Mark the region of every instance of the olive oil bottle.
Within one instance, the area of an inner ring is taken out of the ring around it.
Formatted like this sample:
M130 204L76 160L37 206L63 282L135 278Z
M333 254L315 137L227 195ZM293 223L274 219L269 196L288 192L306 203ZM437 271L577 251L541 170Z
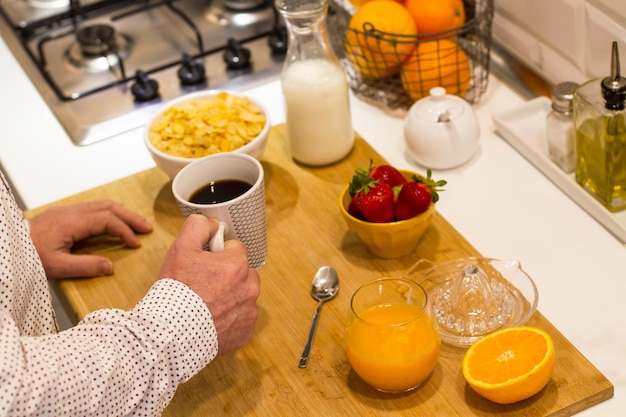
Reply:
M575 148L576 158L575 180L605 206L609 211L614 212L626 209L626 120L625 116L626 90L626 78L620 76L619 52L617 42L613 42L612 48L610 76L600 79L594 79L582 85L575 91L573 99L574 125L576 132Z

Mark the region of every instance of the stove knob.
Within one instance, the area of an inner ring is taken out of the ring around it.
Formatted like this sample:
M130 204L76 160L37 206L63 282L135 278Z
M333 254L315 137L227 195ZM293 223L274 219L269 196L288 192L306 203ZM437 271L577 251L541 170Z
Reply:
M194 85L203 83L206 79L205 74L205 68L203 64L199 62L194 61L188 54L184 54L182 60L182 66L178 70L177 74L180 81L183 85Z
M268 44L272 52L278 54L283 54L287 52L288 38L287 31L285 26L281 26L275 25L273 29L268 38Z
M131 93L135 96L135 100L140 102L149 101L159 96L159 92L158 91L159 87L158 82L152 79L148 78L147 74L141 70L137 70L135 78L135 83L131 87Z
M228 69L240 69L248 67L250 64L250 60L251 54L249 49L244 47L238 42L233 38L229 38L228 41L227 48L223 55L223 60L227 65Z

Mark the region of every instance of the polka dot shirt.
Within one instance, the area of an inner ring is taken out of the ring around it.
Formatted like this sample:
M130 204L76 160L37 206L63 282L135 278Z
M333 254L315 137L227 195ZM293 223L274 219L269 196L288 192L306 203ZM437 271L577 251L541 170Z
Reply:
M182 284L172 279L163 279L156 282L145 297L130 311L107 309L93 312L71 329L58 333L44 270L29 235L28 225L13 198L4 178L0 172L0 416L159 416L172 398L178 385L186 381L207 365L218 354L217 334L209 311L199 296Z

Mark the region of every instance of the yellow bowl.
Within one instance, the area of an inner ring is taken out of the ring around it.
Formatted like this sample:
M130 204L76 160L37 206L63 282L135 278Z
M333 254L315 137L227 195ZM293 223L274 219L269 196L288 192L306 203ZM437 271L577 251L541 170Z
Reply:
M359 220L347 212L351 199L348 186L346 186L340 196L339 203L340 209L350 231L358 236L365 244L371 253L382 258L395 258L407 255L415 250L422 235L432 222L433 215L435 211L435 204L431 204L427 211L411 219L385 223L376 223ZM410 179L415 172L399 170L405 178Z

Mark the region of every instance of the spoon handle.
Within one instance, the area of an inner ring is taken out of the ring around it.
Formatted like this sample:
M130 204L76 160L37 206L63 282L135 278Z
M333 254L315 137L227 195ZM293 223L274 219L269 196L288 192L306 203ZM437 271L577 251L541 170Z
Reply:
M324 301L320 301L316 309L314 314L313 319L306 343L299 362L299 368L306 368L308 363L311 348L312 344L315 334L317 326L318 320L323 302Z

